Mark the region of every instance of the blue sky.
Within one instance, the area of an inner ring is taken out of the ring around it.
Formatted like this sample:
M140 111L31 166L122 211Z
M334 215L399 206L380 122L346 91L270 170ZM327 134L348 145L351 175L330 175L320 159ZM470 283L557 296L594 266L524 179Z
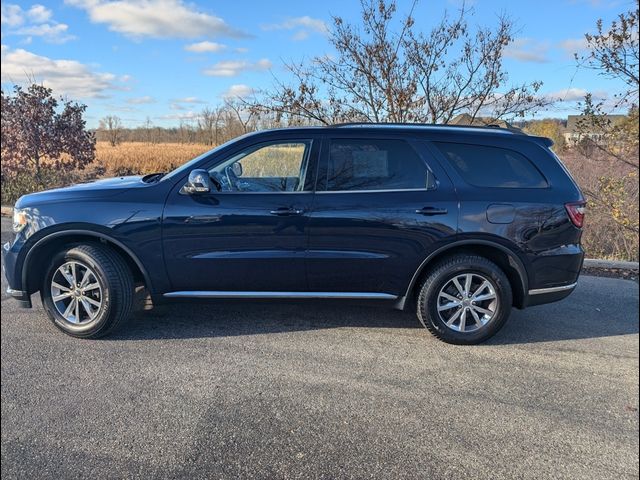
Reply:
M286 78L283 61L298 60L332 52L325 33L334 14L353 22L359 21L359 0L292 1L288 0L257 1L105 0L2 1L2 84L24 83L28 76L51 87L57 92L88 104L87 119L90 126L96 126L100 116L117 114L127 126L141 125L148 116L155 125L169 126L192 118L205 106L219 103L225 95L244 94L252 89L270 88L276 78ZM573 53L584 48L584 34L593 30L598 17L608 24L617 14L633 8L633 0L467 0L474 10L470 24L493 25L499 13L507 13L518 25L516 39L508 51L505 66L512 82L544 81L543 92L566 100L540 116L563 117L576 111L576 103L588 90L601 97L611 96L623 86L599 76L593 71L576 69ZM459 5L459 0L421 0L415 12L416 26L427 31L445 10L454 11ZM408 12L412 0L398 0L399 12Z

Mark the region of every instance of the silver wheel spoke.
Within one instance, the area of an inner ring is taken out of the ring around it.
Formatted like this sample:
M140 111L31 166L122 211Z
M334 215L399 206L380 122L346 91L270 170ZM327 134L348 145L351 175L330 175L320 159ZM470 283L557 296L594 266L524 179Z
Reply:
M453 283L456 288L460 294L460 295L464 296L464 289L460 283L457 277L453 279Z
M68 285L72 287L75 285L73 279L73 278L69 271L67 270L66 265L62 265L58 270L65 279L67 281Z
M441 292L440 295L441 298L444 298L451 301L452 302L460 302L460 299L444 292Z
M484 281L478 289L473 293L472 298L474 299L483 291L488 287L490 287L490 285L488 281Z
M464 293L467 297L470 293L470 291L472 283L473 275L471 274L466 274L465 279Z
M438 307L438 311L443 311L448 310L452 308L458 307L462 304L458 301L453 301L451 302L443 305L439 305Z
M76 267L76 263L74 262L72 263L71 264L71 273L73 281L73 282L74 287L77 283Z
M460 316L463 311L463 309L460 309L446 322L447 326L452 326L452 325Z
M86 300L89 300L85 297L81 297L81 302L84 309L92 320L95 316L98 310L93 311L91 308L90 303Z
M494 293L490 293L488 294L482 295L474 298L473 300L476 302L480 302L488 300L491 300L496 298L496 296Z
M66 292L70 292L70 288L64 286L54 281L52 281L52 287L56 288L61 291Z
M73 323L78 323L73 321L70 317L76 303L77 303L75 298L72 298L69 303L67 307L62 315L64 318Z
M483 324L480 318L474 309L472 309L471 312L476 324L478 327L482 327L483 325Z
M465 331L466 323L467 309L462 309L462 312L459 325L459 329L462 333L463 332Z
M82 289L85 291L85 292L94 290L100 288L100 286L98 283L94 283L89 285L88 285Z
M84 287L89 280L89 278L91 275L91 271L88 269L86 269L80 282L80 286L83 287Z
M490 318L495 313L490 310L477 306L473 305L475 306L472 306L472 310L489 316Z
M75 317L76 323L80 323L80 303L77 298L76 300L75 298Z
M53 302L57 302L66 298L69 298L71 295L71 293L67 291L60 294L52 297Z
M102 307L101 306L101 302L99 302L89 297L82 297L85 301L94 306L98 308Z

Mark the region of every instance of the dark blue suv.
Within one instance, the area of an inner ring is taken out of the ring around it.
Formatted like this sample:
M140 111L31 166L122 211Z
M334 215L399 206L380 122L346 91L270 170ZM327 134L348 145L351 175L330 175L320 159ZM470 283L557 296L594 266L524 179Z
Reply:
M327 127L290 128L249 134L206 153L170 173L110 179L23 196L14 207L14 240L3 246L9 293L30 308L32 294L39 291L45 310L55 325L67 334L83 338L104 336L130 316L135 285L145 285L154 303L177 299L344 299L372 301L402 309L416 309L419 320L437 337L449 343L474 344L489 338L505 324L511 310L559 300L573 292L584 259L580 243L585 204L583 195L550 147L552 141L505 129L417 125L350 124Z

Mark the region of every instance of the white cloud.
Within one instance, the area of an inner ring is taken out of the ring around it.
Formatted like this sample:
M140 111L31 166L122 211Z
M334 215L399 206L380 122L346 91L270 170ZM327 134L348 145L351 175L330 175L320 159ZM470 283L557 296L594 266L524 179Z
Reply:
M47 42L52 43L63 43L76 37L68 33L68 25L51 20L53 15L51 10L39 4L35 4L25 11L19 5L9 4L2 4L2 22L7 28L3 31L3 35L15 35L28 37L21 43L30 44L33 37L40 37Z
M206 41L195 43L185 46L184 50L191 52L198 53L206 53L208 52L213 53L217 53L223 51L228 47L226 45L214 42Z
M1 23L10 27L15 27L20 25L24 23L24 13L19 5L10 4L6 4L2 3L1 8Z
M193 96L189 96L191 97L186 97L175 99L174 102L179 103L184 103L199 104L206 103L205 101Z
M243 33L231 27L222 19L213 15L197 10L193 4L188 4L181 0L65 0L66 3L85 10L92 22L107 24L110 30L115 31L134 38L148 37L161 38L194 38L204 36L246 37Z
M106 97L109 90L120 89L116 82L116 76L110 73L102 73L93 71L90 67L75 60L53 59L33 53L23 49L11 49L3 44L2 49L2 57L1 82L6 83L12 83L21 84L33 81L40 83L47 87L52 88L55 95L67 95L73 98L95 98Z
M149 96L144 96L140 97L128 98L127 103L135 105L148 104L155 103L156 101L155 97Z
M565 51L568 56L573 58L574 55L583 51L587 49L588 44L586 38L582 38L570 39L563 40L559 45L561 49Z
M267 31L272 30L292 30L298 28L302 28L317 32L318 33L326 33L328 30L326 23L322 20L313 18L308 16L301 16L303 17L286 18L283 22L276 24L268 24L262 25L262 29Z
M545 95L547 98L562 102L572 102L583 101L588 92L592 94L594 100L606 100L609 96L607 92L601 90L590 92L586 89L573 87L571 88L564 89L557 91L548 93Z
M307 16L295 17L286 19L280 23L274 24L265 24L260 27L265 31L282 30L298 30L291 38L295 41L300 41L305 40L310 36L311 32L325 34L329 31L326 23L322 20Z
M221 96L226 99L227 98L246 97L251 95L255 93L255 90L247 85L243 84L235 84L230 86L227 90L222 93Z
M541 63L549 62L547 55L549 48L548 42L541 43L529 38L517 38L509 45L504 49L504 57L524 62Z
M238 75L243 72L250 71L262 71L270 69L272 67L272 63L267 59L262 59L255 63L251 63L246 61L221 61L208 68L203 71L204 74L209 76L224 77L233 77Z
M27 11L27 15L33 23L44 23L49 21L52 17L52 11L44 6L39 4L35 4Z

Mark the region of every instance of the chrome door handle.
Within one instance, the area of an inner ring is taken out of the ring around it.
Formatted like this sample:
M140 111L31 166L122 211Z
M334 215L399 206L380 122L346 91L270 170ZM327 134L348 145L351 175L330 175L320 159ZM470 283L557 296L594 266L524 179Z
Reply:
M448 210L443 208L428 207L424 207L424 208L415 210L415 213L427 216L440 215L446 215L448 212Z
M304 210L300 209L288 208L277 208L279 209L272 210L271 209L270 214L280 216L287 216L300 215L304 213Z

